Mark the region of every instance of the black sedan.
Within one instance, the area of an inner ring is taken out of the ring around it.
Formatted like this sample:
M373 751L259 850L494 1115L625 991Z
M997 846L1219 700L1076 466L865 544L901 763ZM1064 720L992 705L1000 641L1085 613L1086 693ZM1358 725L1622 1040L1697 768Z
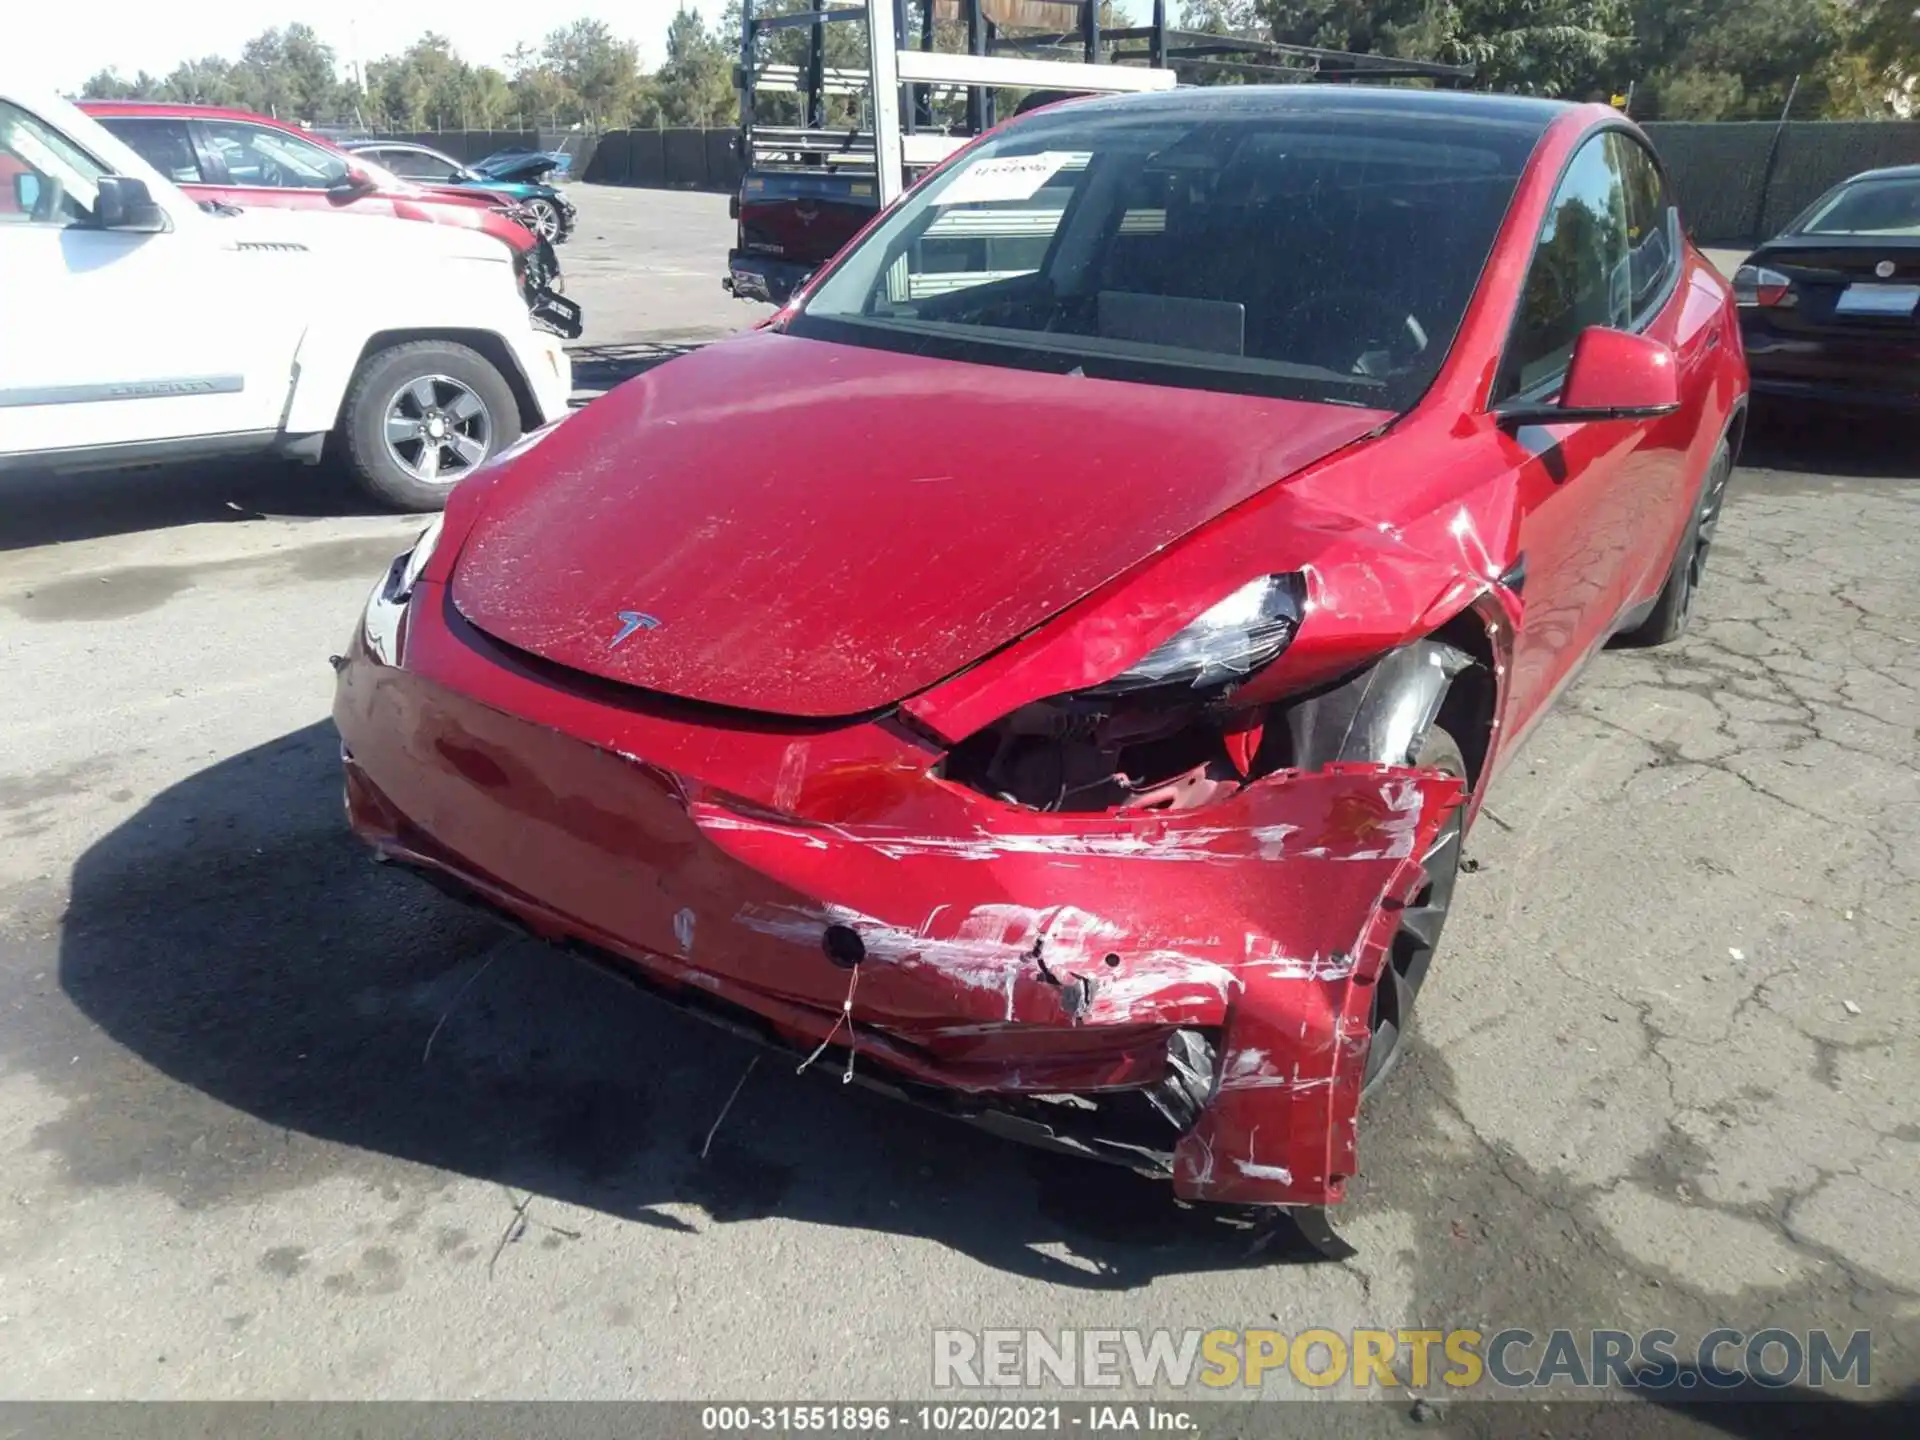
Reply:
M1736 274L1735 289L1755 393L1860 406L1920 409L1920 165L1866 172L1832 189L1779 235L1756 250Z

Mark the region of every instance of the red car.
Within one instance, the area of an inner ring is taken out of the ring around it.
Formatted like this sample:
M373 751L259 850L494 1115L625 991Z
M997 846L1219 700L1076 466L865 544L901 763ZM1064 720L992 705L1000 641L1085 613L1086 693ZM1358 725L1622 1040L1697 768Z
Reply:
M1207 89L1057 105L995 129L907 194L767 326L650 370L458 486L440 520L377 586L337 676L350 821L381 854L684 1005L907 1097L1013 1135L1166 1176L1186 1199L1288 1207L1330 1247L1324 1212L1354 1174L1361 1095L1391 1067L1450 909L1464 831L1518 744L1587 660L1614 638L1662 644L1685 628L1745 422L1748 381L1730 289L1686 238L1658 162L1635 127L1609 108L1460 93L1306 87Z
M551 303L564 287L555 251L495 197L449 187L430 187L407 182L297 126L240 110L161 102L86 100L79 105L195 200L249 206L334 210L357 215L380 215L481 229L511 247L531 304L558 329L578 335L578 309L569 302Z

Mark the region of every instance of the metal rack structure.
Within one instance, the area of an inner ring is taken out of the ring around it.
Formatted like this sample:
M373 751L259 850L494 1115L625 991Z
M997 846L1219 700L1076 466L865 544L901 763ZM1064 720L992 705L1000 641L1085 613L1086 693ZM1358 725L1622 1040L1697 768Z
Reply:
M742 158L749 169L874 170L881 206L896 198L913 173L940 161L995 122L994 91L1007 89L1073 94L1107 94L1173 89L1183 75L1198 79L1216 75L1257 82L1352 83L1410 79L1459 87L1472 78L1472 68L1345 52L1168 27L1165 0L1153 0L1151 23L1102 30L1099 0L882 0L861 6L814 0L821 8L759 17L753 0L743 0L744 24L736 84L740 98ZM826 26L867 21L867 70L826 66ZM779 65L760 60L758 41L771 33L800 27L810 31L806 63ZM759 91L802 96L800 126L757 125L753 104ZM841 131L827 128L828 95L863 96L865 123ZM967 49L963 54L935 49L936 26L964 23ZM935 104L965 94L965 120L954 127L936 123ZM918 47L908 47L910 3L917 14Z

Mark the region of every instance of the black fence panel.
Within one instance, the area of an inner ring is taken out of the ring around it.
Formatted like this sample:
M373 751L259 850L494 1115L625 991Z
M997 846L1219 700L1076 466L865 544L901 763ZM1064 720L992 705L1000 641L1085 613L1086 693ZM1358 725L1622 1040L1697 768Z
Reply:
M623 184L634 183L629 162L631 131L613 131L601 136L580 173L583 179L591 183Z
M1645 127L1668 168L1684 213L1698 241L1710 245L1753 244L1778 232L1832 186L1860 172L1886 165L1920 163L1920 122L1759 122L1719 123L1652 123Z
M657 130L631 131L631 148L630 183L640 186L664 188L668 183L664 132Z
M1778 233L1835 184L1863 171L1888 166L1920 163L1920 122L1820 122L1789 125L1781 146L1772 185L1767 192L1761 238Z
M705 132L707 150L708 188L730 192L737 191L743 176L743 167L738 153L737 132L733 130L709 130Z
M1758 225L1769 152L1780 127L1774 124L1724 123L1654 123L1644 127L1666 167L1686 223L1698 242L1707 245L1735 245L1747 242Z
M666 184L676 187L706 188L708 181L705 130L687 128L662 131L665 150Z

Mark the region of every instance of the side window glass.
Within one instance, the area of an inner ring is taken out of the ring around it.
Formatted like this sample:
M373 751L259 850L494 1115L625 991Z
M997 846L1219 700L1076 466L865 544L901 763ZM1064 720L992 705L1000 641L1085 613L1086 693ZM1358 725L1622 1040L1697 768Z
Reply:
M449 181L457 177L458 171L445 160L426 152L416 151L390 152L393 161L386 166L402 177L433 182Z
M1616 132L1607 138L1614 148L1627 193L1631 280L1635 323L1644 323L1664 293L1678 263L1678 217L1657 165L1647 151L1629 135Z
M129 117L106 117L101 122L108 131L124 142L164 176L178 184L197 184L203 182L204 176L185 121L176 119Z
M1589 140L1577 154L1550 203L1520 301L1504 367L1501 398L1545 385L1565 372L1579 336L1590 327L1630 328L1634 312L1627 195L1616 150L1605 135Z
M0 100L0 224L38 224L64 228L90 222L104 168L65 137L25 111Z
M229 184L248 187L325 189L345 179L346 163L342 156L279 130L232 121L208 121L203 123L209 141L225 162Z

